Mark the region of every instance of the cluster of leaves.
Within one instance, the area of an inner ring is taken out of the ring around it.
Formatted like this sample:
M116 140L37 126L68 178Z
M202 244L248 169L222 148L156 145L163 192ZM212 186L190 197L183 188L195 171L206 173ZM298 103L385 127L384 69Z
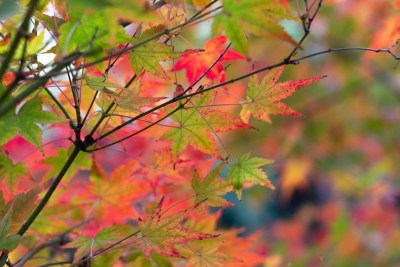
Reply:
M223 196L231 192L241 201L243 189L256 184L275 189L263 168L274 161L245 152L232 154L235 147L223 133L234 130L238 133L256 135L255 127L272 124L271 115L301 115L282 102L300 88L321 80L323 76L286 81L281 78L287 65L299 63L292 59L307 36L322 1L303 1L303 16L298 5L299 18L292 15L287 0L157 1L151 4L147 0L124 1L109 0L99 1L22 1L3 1L0 5L1 30L0 55L3 59L0 71L0 185L0 263L13 266L70 263L81 266L89 262L95 266L131 265L138 266L253 266L261 264L272 266L259 233L242 237L239 229L218 230L222 210L212 213L209 207L220 208L231 207L238 201L229 201ZM283 199L288 202L299 187L306 187L305 177L311 172L312 164L306 157L288 161L282 176ZM268 40L272 38L286 51L272 55L278 64L266 65L271 59L253 59L250 40ZM198 23L212 20L212 38L202 41L202 48L195 49L192 44L199 36ZM297 41L281 26L285 20L299 24L304 37ZM232 62L231 68L241 69L240 76L228 81L224 62ZM275 226L277 234L287 229L284 223ZM235 82L250 77L246 86L237 86ZM265 66L257 71L253 64ZM251 121L252 117L263 122Z

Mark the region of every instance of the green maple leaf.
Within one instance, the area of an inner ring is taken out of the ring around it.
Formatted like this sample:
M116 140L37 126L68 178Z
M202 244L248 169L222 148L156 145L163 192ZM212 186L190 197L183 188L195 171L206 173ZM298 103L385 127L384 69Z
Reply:
M276 189L275 188L268 179L266 173L258 167L268 164L273 163L273 161L261 158L249 158L251 153L247 153L237 159L237 163L229 165L231 166L227 173L227 179L231 179L235 190L239 200L241 200L243 186L244 182L248 182L256 184L264 185L272 189Z
M131 261L131 266L150 267L157 267L155 266L164 267L172 267L174 266L171 262L172 259L153 253L148 260L146 257L142 252L139 252L137 253L132 254L131 259L133 259L133 261Z
M73 147L69 149L60 149L62 148L57 149L57 156L51 156L44 159L43 162L44 163L53 167L46 173L45 179L48 179L58 174L63 167L65 163L68 159L72 151ZM81 151L66 172L62 181L65 183L71 178L80 170L90 170L92 164L92 160L87 158L88 155L89 154Z
M248 89L246 92L246 99L247 103L243 104L240 116L245 123L248 123L250 115L252 115L259 120L263 120L267 122L271 123L269 116L269 114L278 115L295 115L299 116L302 115L279 101L288 97L298 89L318 80L324 77L316 77L307 79L303 79L295 81L287 81L275 84L284 70L285 66L281 66L268 72L260 84L257 75L254 75L249 78Z
M191 252L193 253L192 254L186 265L186 266L191 267L222 267L227 266L227 262L229 262L233 260L232 258L226 255L222 252L218 251L222 244L223 243L216 243L209 245L205 246L198 249L196 249L196 253Z
M165 72L159 62L168 60L185 55L201 52L203 50L197 49L189 49L182 52L174 52L174 47L163 43L157 43L157 39L151 41L136 48L130 53L129 58L131 61L132 67L134 71L139 76L143 70L147 71L162 78L169 80L170 78ZM138 27L137 34L136 32L137 37L133 40L133 44L139 42L163 30L165 26L163 25L159 25L146 30L140 37L141 31L141 27Z
M205 153L219 157L212 131L210 127L211 126L215 132L221 132L239 128L245 128L249 127L246 123L241 123L238 119L231 117L228 113L217 110L212 110L209 108L200 108L201 116L195 108L190 109L180 109L169 117L179 124L177 128L172 129L166 132L161 138L167 140L172 140L171 144L171 148L175 161L181 152L190 144L192 147ZM214 98L212 93L207 93L205 94L194 97L192 101L195 106L202 106L210 104L213 102ZM174 108L166 108L167 112L171 112Z
M65 120L50 112L41 110L41 104L38 98L33 100L25 103L20 109L16 115L11 111L4 116L0 118L0 129L2 129L0 132L0 145L3 145L15 137L17 133L23 138L29 142L34 145L43 153L43 150L41 146L41 139L42 131L37 124L46 124L55 122L59 122Z
M35 202L37 197L41 190L41 186L31 190L25 193L18 194L15 198L10 200L5 204L2 191L0 191L0 218L5 218L6 214L12 209L12 214L11 219L12 223L7 231L10 233L16 233L19 229L22 224L26 219L27 217L32 211L36 206Z
M5 156L1 155L0 156L0 180L1 180L5 181L6 185L7 185L10 192L13 193L18 182L18 178L28 175L28 170L25 166L24 168L24 163L21 163L13 164L12 160Z
M79 16L69 16L69 22L63 23L58 30L60 38L57 47L57 55L60 56L73 52L76 50L84 51L90 49L87 56L91 61L107 56L105 49L113 47L113 45L129 42L132 38L128 35L127 35L121 26L117 24L117 18L108 19L107 13L102 10L98 11L89 16L87 14L82 16L81 9ZM101 62L100 67L103 66Z
M75 241L70 243L65 247L72 248L78 248L75 254L74 258L74 262L79 260L89 253L93 253L99 249L100 249L107 245L117 241L121 239L119 232L121 230L121 226L113 226L115 227L104 228L93 237L93 238L85 236L78 236Z
M192 187L196 193L196 197L195 201L196 203L204 201L204 203L210 206L215 207L222 207L233 206L233 204L227 201L218 195L223 195L233 190L232 182L228 179L224 179L218 180L220 174L224 166L225 162L223 162L217 168L212 171L205 177L203 181L200 177L196 169L192 180Z
M124 89L126 88L122 87L110 82L106 82L107 77L102 76L98 77L91 77L89 78L86 74L84 77L86 83L91 89L109 94L117 95L117 93L107 88L108 87L113 88Z
M163 256L183 258L183 257L174 246L174 244L180 244L205 239L218 237L218 235L207 234L194 230L186 228L181 225L182 221L186 218L191 210L197 207L199 203L192 208L181 211L167 216L161 211L164 198L162 198L158 205L149 216L148 214L144 219L138 218L138 226L142 236L136 239L135 244L138 244L148 259L153 251Z
M11 251L15 249L19 244L22 240L22 236L18 234L16 234L8 235L8 234L10 230L12 219L12 214L13 208L11 205L7 211L0 221L0 250L6 250Z
M223 0L223 12L215 16L215 19L213 25L213 36L221 35L224 30L229 39L231 40L236 50L242 54L246 55L248 51L246 34L246 30L258 36L263 36L272 37L293 43L295 45L297 44L284 30L278 23L278 19L297 19L287 12L284 7L280 6L279 2L272 0L267 1L263 0L243 0L239 1L231 0Z

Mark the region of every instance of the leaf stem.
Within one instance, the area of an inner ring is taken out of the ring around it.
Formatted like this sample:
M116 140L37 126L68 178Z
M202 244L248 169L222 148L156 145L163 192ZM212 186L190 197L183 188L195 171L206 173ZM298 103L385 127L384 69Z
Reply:
M111 245L103 249L96 253L95 254L94 256L90 257L88 257L78 262L77 262L70 266L71 267L78 266L85 262L86 262L100 255L116 246L121 243L130 238L134 236L140 232L140 230L139 230L135 232L122 239Z
M200 115L203 119L214 134L227 154L229 158L230 158L236 163L234 164L238 164L237 160L231 155L227 148L222 141L216 132L208 121L205 117L200 111L193 103L193 102L189 100L189 101L196 110Z
M21 267L30 259L36 254L45 248L48 247L61 244L63 240L62 239L60 236L59 238L52 240L46 242L35 248L31 250L20 260L16 266L17 267Z

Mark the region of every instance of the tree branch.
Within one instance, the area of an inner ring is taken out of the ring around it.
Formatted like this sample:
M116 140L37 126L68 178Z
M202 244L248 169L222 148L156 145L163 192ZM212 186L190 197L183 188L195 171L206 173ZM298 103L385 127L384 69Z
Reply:
M37 89L42 86L47 82L48 78L46 77L37 77L34 82L18 95L7 102L0 106L0 118L4 115L10 110L15 107L18 103L31 94ZM56 64L56 66L48 73L50 78L51 77L57 75L58 72L67 66L71 62L75 60L81 56L81 53L74 52L69 56L65 59L63 63Z
M30 3L28 10L17 32L3 61L0 68L0 85L2 82L3 76L7 70L12 59L19 44L21 38L26 36L31 16L32 16L36 7L39 2L39 0L32 0Z

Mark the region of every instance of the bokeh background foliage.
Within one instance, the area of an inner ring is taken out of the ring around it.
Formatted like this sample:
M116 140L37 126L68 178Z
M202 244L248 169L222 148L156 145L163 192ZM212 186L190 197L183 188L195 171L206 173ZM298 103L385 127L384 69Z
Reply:
M302 114L301 117L271 116L271 124L251 118L250 123L255 129L221 133L225 144L233 155L244 155L251 148L252 155L276 160L265 168L277 190L271 191L259 185L244 190L242 201L238 201L234 191L224 197L236 206L223 209L213 209L214 214L222 213L217 226L221 229L234 227L239 228L243 237L257 236L257 252L266 256L264 267L290 266L400 266L400 165L400 76L394 66L396 62L389 55L370 52L345 51L326 54L301 61L299 65L287 66L279 81L294 80L326 75L324 79L299 90L283 102ZM360 47L387 48L399 38L400 2L392 0L326 0L313 23L310 34L296 55L305 55L330 48L356 46ZM129 21L133 18L146 22L172 24L177 21L166 22L164 17L151 17L144 11L151 6L147 1L70 1L70 18L82 16L81 24L73 40L65 39L73 26L62 21L47 21L49 25L59 22L60 42L68 44L49 51L58 57L79 47L86 49L97 24L109 29L106 35L101 35L93 44L93 49L87 56L88 62L106 56L105 50L131 39L121 28L114 28L119 19ZM233 48L241 52L248 59L225 65L227 80L268 64L279 62L293 49L293 45L302 35L302 26L293 16L293 20L282 19L277 22L287 32L286 41L258 35L256 31L249 33L246 46L239 40ZM220 25L228 22L213 14L198 25L185 29L181 34L184 38L174 38L175 51L182 51L188 48L187 39L193 47L201 48L206 41L222 33L230 34ZM22 15L12 1L5 0L0 3L0 19L13 18L1 27L12 28ZM82 158L75 167L81 170L73 179L75 173L71 173L72 184L88 176L91 164ZM19 139L6 147L14 161L21 160L16 144L28 145L22 155L34 148ZM110 151L97 159L103 164L112 156L111 162L125 161L128 156ZM232 85L229 90L243 97L248 83L247 78ZM296 1L281 1L292 14L297 14ZM194 12L199 9L202 1L185 1L190 11ZM113 75L121 79L126 73L122 66L116 66ZM66 129L55 130L44 135L44 139L50 140ZM135 151L144 151L146 142L138 141ZM167 264L161 256L154 255L154 263ZM61 192L54 198L68 202L73 198L63 197ZM30 57L44 49L33 46ZM38 219L35 231L47 223ZM46 171L38 169L36 177L45 176ZM178 71L178 80L184 80L185 72ZM75 218L85 218L80 212L74 212ZM239 108L226 108L239 115ZM172 93L171 89L161 87L164 93ZM49 19L38 12L38 19ZM162 64L165 68L173 66L170 62ZM95 65L104 71L104 63ZM55 165L54 157L46 160ZM46 1L42 1L42 10L46 8ZM51 234L54 230L50 227L45 229ZM227 168L222 171L222 176L226 176ZM67 2L55 1L61 6ZM107 170L111 172L112 162ZM233 5L233 1L224 1ZM183 1L166 1L179 3Z

